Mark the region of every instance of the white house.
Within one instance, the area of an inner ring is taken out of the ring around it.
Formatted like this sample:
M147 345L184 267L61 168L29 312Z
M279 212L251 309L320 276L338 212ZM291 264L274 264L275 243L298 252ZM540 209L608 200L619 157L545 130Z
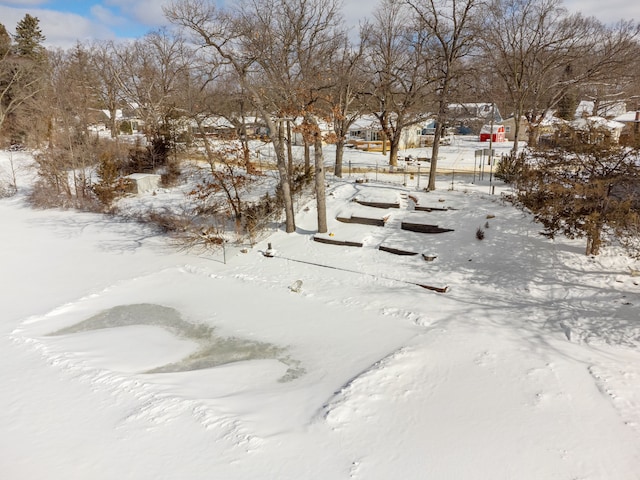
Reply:
M353 123L349 130L347 141L352 144L367 142L381 142L383 139L382 131L379 120L373 115L366 115L361 117ZM399 148L404 149L420 147L424 144L425 139L429 125L433 123L431 119L425 119L424 121L404 128L401 134Z
M502 121L502 125L504 126L505 138L509 141L515 141L515 135L516 119L512 116ZM521 116L519 127L518 136L518 141L522 141L526 142L529 137L529 124L527 120L524 116Z
M612 120L608 120L602 117L592 116L591 117L579 118L571 122L571 125L578 130L586 130L591 127L593 128L604 129L610 133L612 141L617 143L619 141L622 131L625 126L624 123Z

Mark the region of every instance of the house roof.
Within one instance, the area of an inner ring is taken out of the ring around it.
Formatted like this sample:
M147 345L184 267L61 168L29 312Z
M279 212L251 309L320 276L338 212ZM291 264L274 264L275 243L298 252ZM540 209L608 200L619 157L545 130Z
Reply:
M612 120L608 120L602 117L592 116L593 117L581 118L577 119L570 123L574 126L579 129L587 127L587 126L602 127L606 128L610 130L620 130L624 128L624 124L620 122Z
M597 111L594 111L596 105L594 101L582 100L576 109L575 115L576 119L585 116L591 116L595 115L609 118L618 116L624 114L626 111L626 106L625 102L619 101L607 101L599 102L597 109Z
M629 123L633 123L640 122L640 118L636 118L640 116L640 112L632 111L630 111L618 116L613 119L618 122Z
M133 180L140 180L146 178L160 178L160 175L156 174L146 173L133 173L123 177Z
M380 130L380 126L378 121L376 117L372 115L364 115L355 120L351 126L349 130L369 130L373 129Z
M493 126L489 125L483 125L480 132L482 134L487 134L491 132L496 133L501 132L499 131L504 131L504 126L500 124L494 124L492 129L491 127Z
M115 114L116 120L121 120L124 118L123 111L122 109L116 109ZM99 110L104 114L106 118L111 119L111 115L110 111L106 109Z

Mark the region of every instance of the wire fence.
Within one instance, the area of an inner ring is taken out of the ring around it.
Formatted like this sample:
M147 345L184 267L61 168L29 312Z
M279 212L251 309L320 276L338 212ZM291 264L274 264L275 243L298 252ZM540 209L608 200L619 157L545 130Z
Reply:
M403 162L398 166L391 166L386 163L378 163L346 162L343 168L343 177L360 181L371 181L389 183L401 185L419 190L427 188L431 171L430 163L415 162L407 163ZM479 164L474 168L437 167L436 176L437 181L447 181L450 185L450 189L454 190L457 183L487 184L490 188L496 181L493 165L485 165ZM329 167L327 171L334 174L334 167Z

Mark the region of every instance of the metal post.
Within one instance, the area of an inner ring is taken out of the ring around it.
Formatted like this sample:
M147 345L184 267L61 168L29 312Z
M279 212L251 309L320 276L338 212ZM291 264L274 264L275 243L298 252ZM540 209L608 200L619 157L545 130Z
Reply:
M489 180L490 186L490 192L491 190L492 180L493 162L493 156L491 153L490 158L490 182Z
M472 184L475 184L476 172L477 157L478 156L474 155L474 162L473 177Z

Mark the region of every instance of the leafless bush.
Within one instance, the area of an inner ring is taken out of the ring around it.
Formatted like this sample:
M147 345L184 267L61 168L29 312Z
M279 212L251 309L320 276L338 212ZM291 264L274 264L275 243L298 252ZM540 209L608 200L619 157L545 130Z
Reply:
M0 181L0 198L7 198L12 196L16 194L17 193L17 189L14 184L7 182Z
M476 231L475 235L478 240L483 240L485 237L485 232L483 228L482 227L478 227Z
M161 229L165 233L177 235L182 234L193 228L193 219L188 215L181 213L177 213L173 212L168 209L164 209L160 210L151 210L145 213L138 215L137 219L142 222L154 225Z

